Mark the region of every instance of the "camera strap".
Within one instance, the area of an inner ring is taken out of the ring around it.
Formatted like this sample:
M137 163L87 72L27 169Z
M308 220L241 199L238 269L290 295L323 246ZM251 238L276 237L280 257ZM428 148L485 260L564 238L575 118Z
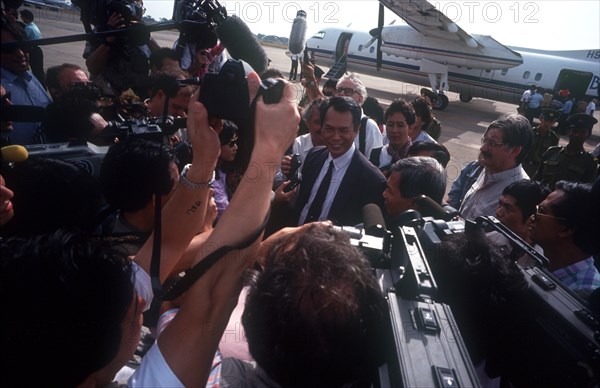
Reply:
M186 291L205 273L220 259L228 253L234 250L241 250L247 248L257 240L261 235L266 227L269 217L270 209L262 225L253 233L239 244L232 246L224 246L216 250L207 256L201 261L186 271L185 274L172 284L167 289L163 296L163 300L167 301L171 301L176 299Z
M150 271L151 283L154 296L150 307L144 314L144 324L147 326L152 327L156 326L160 315L159 310L161 304L163 300L163 289L160 280L160 267L161 245L161 237L162 233L161 228L162 220L161 215L162 211L161 200L161 195L157 193L155 195L155 221L153 239L153 246L150 267Z

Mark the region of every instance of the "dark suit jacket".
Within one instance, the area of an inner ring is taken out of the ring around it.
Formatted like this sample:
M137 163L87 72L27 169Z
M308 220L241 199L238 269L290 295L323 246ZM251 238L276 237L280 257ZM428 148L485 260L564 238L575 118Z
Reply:
M334 199L327 218L337 225L353 226L362 222L362 208L369 203L377 204L383 210L383 192L386 187L386 179L379 169L372 165L367 158L356 149ZM329 154L325 146L311 148L302 166L302 181L295 206L295 216L296 224L304 207L308 201L315 182Z

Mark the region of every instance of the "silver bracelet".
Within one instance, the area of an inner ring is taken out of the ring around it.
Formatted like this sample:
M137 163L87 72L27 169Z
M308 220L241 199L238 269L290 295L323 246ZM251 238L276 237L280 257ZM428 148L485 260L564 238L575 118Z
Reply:
M214 170L212 177L209 182L196 183L191 181L187 178L186 174L192 164L187 164L183 169L181 173L179 183L185 187L189 189L195 190L200 189L211 188L213 183L215 180L215 175Z

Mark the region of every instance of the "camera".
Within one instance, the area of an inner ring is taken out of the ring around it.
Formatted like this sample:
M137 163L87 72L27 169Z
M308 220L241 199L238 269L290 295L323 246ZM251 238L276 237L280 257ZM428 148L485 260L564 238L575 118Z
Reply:
M493 311L498 301L493 299L507 294L494 292L482 299L476 296L477 306L445 304L449 297L450 287L463 287L452 282L469 279L479 282L492 282L505 274L493 272L507 267L491 265L494 260L510 261L526 286L519 295L518 300L511 299L501 314L504 322L488 321L487 338L502 338L501 342L491 347L486 357L487 364L513 387L541 386L596 386L600 381L600 320L589 304L562 283L547 268L548 260L493 217L479 217L474 221L446 221L439 219L414 217L408 224L389 231L382 237L368 236L364 231L346 227L351 243L361 249L371 263L376 278L388 302L391 332L395 349L388 358L387 364L379 370L380 386L447 386L439 382L449 382L454 386L480 386L470 358L472 347L465 347L465 339L472 346L489 346L474 341L481 339L481 327L469 325ZM478 240L484 232L494 231L503 235L520 254L531 256L530 264L518 267L516 262L492 246L490 250L499 253L495 259L484 259L473 267L480 257L464 257L464 271L469 271L470 277L455 279L456 274L436 273L449 258L440 245L446 238L459 238L463 235Z
M244 122L251 118L252 111L248 89L247 75L252 69L242 61L238 60L229 59L221 68L218 74L207 73L203 78L200 95L200 100L206 108L209 116L229 120L236 122ZM285 85L281 80L268 79L262 82L259 88L257 97L262 96L265 103L270 104L279 102L282 96Z
M101 134L100 137L113 139L118 138L121 142L131 137L137 137L154 142L163 143L165 140L165 136L173 135L178 129L186 127L186 118L174 118L168 115L166 121L161 117L144 118L115 121L110 121Z

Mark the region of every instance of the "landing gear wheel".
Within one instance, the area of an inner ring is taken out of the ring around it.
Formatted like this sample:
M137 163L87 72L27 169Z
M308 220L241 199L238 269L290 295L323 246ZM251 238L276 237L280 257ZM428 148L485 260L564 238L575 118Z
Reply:
M443 110L448 106L449 102L449 101L448 97L444 94L438 94L438 98L432 104L432 108L435 110Z
M466 103L470 102L471 101L473 97L465 94L460 94L459 97L460 101Z

